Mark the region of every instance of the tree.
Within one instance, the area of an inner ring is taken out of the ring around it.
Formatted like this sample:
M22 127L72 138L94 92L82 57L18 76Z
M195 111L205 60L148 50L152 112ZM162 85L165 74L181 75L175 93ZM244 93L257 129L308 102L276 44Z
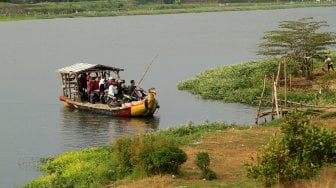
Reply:
M262 38L263 42L259 44L259 49L257 53L259 55L284 57L288 58L293 62L298 63L299 67L305 74L307 78L311 78L312 67L312 63L311 58L319 57L320 53L326 50L331 46L336 44L336 34L333 32L317 32L323 27L329 27L325 21L316 21L311 17L309 18L302 18L298 20L294 21L281 21L278 27L280 29L278 30L267 31Z

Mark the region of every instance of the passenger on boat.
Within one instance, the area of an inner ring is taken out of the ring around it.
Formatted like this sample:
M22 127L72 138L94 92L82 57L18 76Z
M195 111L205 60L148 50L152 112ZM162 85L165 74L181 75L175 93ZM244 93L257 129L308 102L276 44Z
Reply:
M107 86L109 87L112 83L112 81L113 77L109 77L107 81Z
M121 90L123 95L126 94L128 94L128 89L123 81L121 85Z
M130 96L135 98L136 99L142 99L143 95L143 89L137 87L134 80L131 80L130 83L131 84L128 88L128 95L130 95Z
M96 78L90 76L91 78L90 77L90 82L87 82L88 86L87 85L88 95L89 102L94 104L94 103L99 101L100 97L99 84L98 80L99 80L98 76L94 77ZM97 73L95 74L97 75Z
M116 97L118 93L118 89L117 84L113 78L110 86L112 89L113 96L115 96Z
M91 80L91 77L89 76L87 76L86 84L87 82L86 86L87 84L87 89L86 87L87 91L87 95L88 93L89 95L92 90L93 86L92 84L93 84Z
M81 100L86 100L87 98L86 90L87 88L87 75L85 73L81 73L79 77L79 89Z
M116 82L114 82L114 78L112 82L111 80L111 85L109 85L108 92L107 100L106 100L108 105L111 107L121 106L120 105L120 104L117 97L118 90L116 84Z
M125 95L127 95L127 88L125 84L121 82L120 82L117 87L118 87L117 90L118 88L117 94L117 98L121 100L124 100Z
M94 81L93 82L93 89L95 92L99 92L99 84L98 80L99 82L99 77L96 77Z
M99 96L100 102L104 104L105 102L106 104L105 97L105 84L106 82L104 77L102 77L99 82Z
M105 78L102 77L99 82L99 88L100 92L104 92L105 88Z

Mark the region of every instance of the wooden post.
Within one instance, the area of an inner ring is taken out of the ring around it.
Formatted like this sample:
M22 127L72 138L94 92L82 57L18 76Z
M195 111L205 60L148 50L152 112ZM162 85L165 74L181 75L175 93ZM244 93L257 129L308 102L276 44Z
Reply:
M274 112L275 104L274 89L274 85L273 85L275 81L274 74L272 76L272 105L271 116L271 120L274 120Z
M273 86L274 88L274 94L275 104L277 116L278 119L280 117L278 105L277 92L277 85L275 81Z
M279 81L280 73L281 65L281 61L279 61L278 69L277 73L276 82L274 82L274 87L273 85L274 89L274 94L275 104L277 116L278 119L280 117L279 114L278 102L277 93L277 86Z
M255 124L258 125L259 116L261 107L262 101L264 95L266 84L266 75L264 76L263 87L261 95L259 102L259 103L256 116L255 120Z
M290 73L289 77L290 76L289 80L290 78L289 82L290 86L289 84L289 89L291 92L292 88L292 75Z
M69 94L69 98L72 99L71 96L71 87L70 78L70 74L67 74L68 80L68 88Z
M287 108L287 81L286 66L286 58L284 61L284 73L285 87L285 102L284 107Z
M279 81L280 74L281 66L281 62L279 62L277 73L276 81L276 85L278 85Z

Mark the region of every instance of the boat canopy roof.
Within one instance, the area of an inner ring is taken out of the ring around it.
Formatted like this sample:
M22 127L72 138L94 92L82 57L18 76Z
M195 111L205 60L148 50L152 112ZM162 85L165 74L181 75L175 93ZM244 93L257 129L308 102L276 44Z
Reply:
M117 72L125 70L123 69L117 68L109 66L98 64L79 63L78 63L70 66L64 67L57 70L56 72L63 74L70 73L78 73L87 72L104 71L112 71Z

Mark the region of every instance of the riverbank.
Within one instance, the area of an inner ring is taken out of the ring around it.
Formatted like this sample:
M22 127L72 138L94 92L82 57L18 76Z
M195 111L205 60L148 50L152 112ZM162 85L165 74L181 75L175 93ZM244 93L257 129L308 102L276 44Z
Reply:
M336 6L335 1L313 2L267 3L227 3L223 4L219 3L190 3L186 4L182 3L178 4L140 4L130 1L99 1L77 2L72 2L54 3L50 2L31 4L22 4L0 3L0 21L24 20L37 19L69 18L84 17L101 17L114 16L137 15L167 14L186 13L209 12L231 11L254 10L288 9L289 8L314 7L325 7Z
M41 168L49 174L32 181L27 187L41 187L51 185L67 187L73 186L106 187L177 187L181 186L192 187L261 187L261 183L248 178L244 164L257 156L274 136L281 137L280 125L284 121L280 119L267 125L252 127L244 127L222 123L205 123L198 125L193 125L189 124L182 126L148 134L148 138L157 136L164 140L168 138L172 138L177 141L182 149L187 155L187 161L181 166L179 174L156 175L148 177L137 170L130 174L124 177L115 176L117 172L115 153L111 145L108 146L86 149L79 151L67 152L47 161ZM332 166L324 169L318 177L312 180L297 181L294 185L301 186L323 186L327 184L331 186L336 185L336 167ZM198 152L207 152L210 157L210 168L216 173L217 179L210 181L206 181L200 178L200 171L194 163L196 156ZM310 119L313 123L325 128L336 130L336 118L324 118L321 116Z

